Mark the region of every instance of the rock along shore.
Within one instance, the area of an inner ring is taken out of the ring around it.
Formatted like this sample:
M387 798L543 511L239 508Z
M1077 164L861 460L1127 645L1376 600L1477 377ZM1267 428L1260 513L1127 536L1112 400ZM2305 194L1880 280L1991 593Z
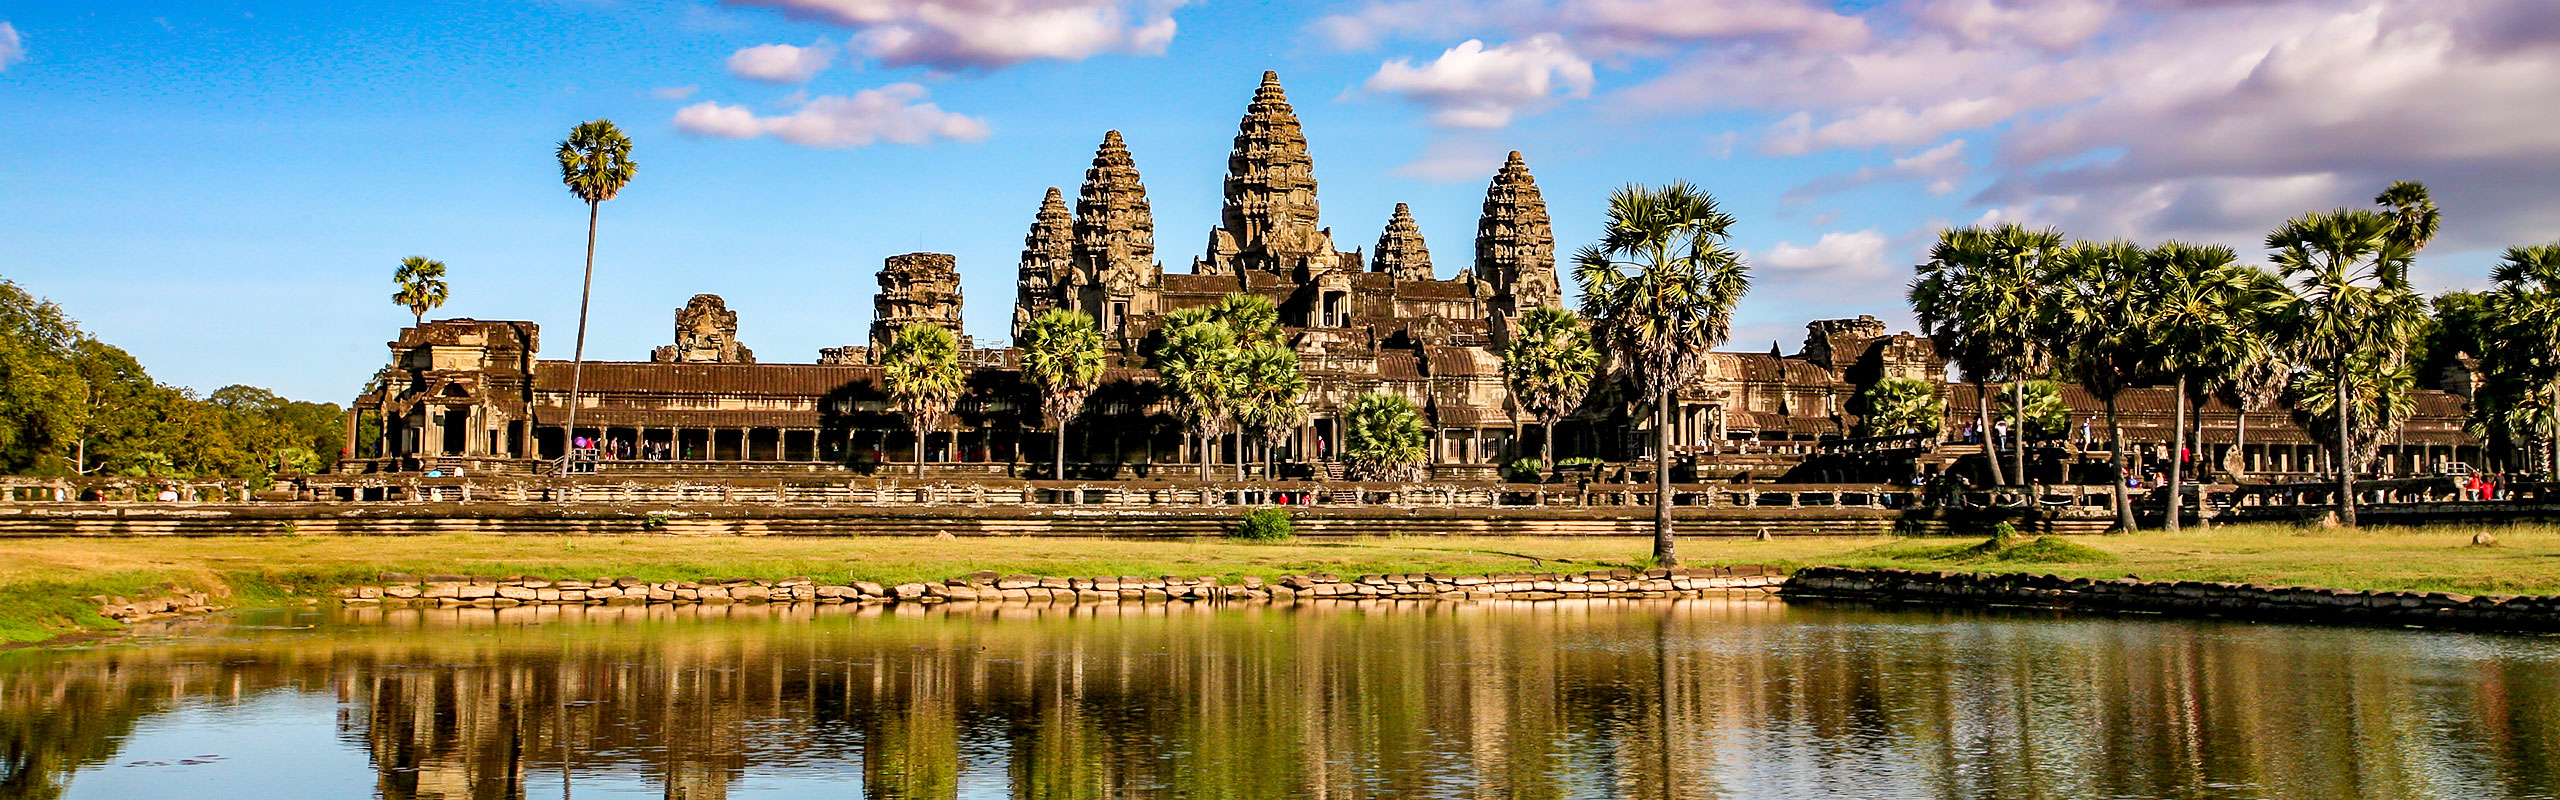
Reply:
M2066 578L2054 575L1809 567L1797 571L1778 592L1785 597L1974 606L2021 606L2104 613L2141 613L2197 617L2232 618L2285 623L2412 626L2501 631L2560 631L2560 596L2467 595L2441 592L2373 591L2193 581L2146 581L2135 578Z

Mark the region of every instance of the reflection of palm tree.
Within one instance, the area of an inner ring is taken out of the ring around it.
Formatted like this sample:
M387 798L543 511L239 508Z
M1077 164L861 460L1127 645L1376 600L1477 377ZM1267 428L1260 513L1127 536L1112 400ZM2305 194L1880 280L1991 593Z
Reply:
M1067 426L1100 382L1106 355L1097 322L1089 315L1066 309L1052 309L1033 318L1023 331L1020 350L1021 368L1040 392L1042 415L1055 427L1056 441L1052 479L1064 479L1064 452L1067 446Z
M2333 387L2333 408L2337 409L2336 440L2339 521L2351 527L2356 523L2353 483L2356 469L2350 426L2359 406L2349 397L2350 373L2360 359L2372 369L2390 369L2392 362L2404 360L2407 343L2423 316L2422 303L2407 282L2407 272L2413 253L2393 216L2371 210L2341 209L2309 214L2289 221L2267 236L2266 243L2279 270L2292 285L2294 296L2288 311L2290 343L2309 368L2327 372Z
M1612 194L1602 241L1576 253L1576 277L1583 287L1582 312L1595 321L1595 332L1619 374L1654 404L1656 442L1654 563L1665 568L1678 564L1671 520L1671 428L1676 395L1704 368L1712 350L1727 340L1735 307L1749 288L1749 268L1726 243L1733 220L1710 195L1681 181L1657 189L1632 184Z
M395 303L413 311L414 324L423 326L423 314L444 304L449 296L448 286L444 279L447 267L443 262L420 256L411 256L404 259L395 272L394 280L399 289L392 297Z
M575 441L583 367L583 349L591 290L599 204L612 199L632 180L637 164L629 159L632 143L611 121L599 119L575 126L569 137L559 144L556 153L564 184L573 194L591 207L578 327L573 352L573 372L563 445Z
M964 389L965 375L957 361L957 342L949 330L932 324L912 324L896 332L886 346L882 357L884 390L908 420L912 435L917 477L924 476L925 440L937 429Z
M1518 327L1503 352L1503 373L1516 402L1539 421L1545 438L1540 452L1543 465L1554 474L1554 428L1585 397L1599 359L1591 344L1590 335L1576 315L1558 308L1532 308L1521 316Z

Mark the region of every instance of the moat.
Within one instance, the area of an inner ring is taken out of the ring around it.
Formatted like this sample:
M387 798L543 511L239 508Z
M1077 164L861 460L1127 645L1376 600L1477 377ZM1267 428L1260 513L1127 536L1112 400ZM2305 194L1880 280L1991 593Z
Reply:
M67 797L321 797L1132 797L2560 797L2560 638L1786 602L1757 598L1290 606L1239 605L631 607L253 612L193 621L127 643L0 652L0 796Z

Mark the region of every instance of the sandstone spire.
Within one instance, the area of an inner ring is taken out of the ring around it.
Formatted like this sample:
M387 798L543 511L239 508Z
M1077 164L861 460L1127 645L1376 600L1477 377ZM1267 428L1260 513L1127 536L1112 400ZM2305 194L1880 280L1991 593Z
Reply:
M1531 307L1562 307L1557 281L1553 235L1545 203L1519 152L1512 151L1488 188L1476 242L1475 276L1493 290L1492 314L1512 317Z
M1318 228L1317 185L1302 128L1275 73L1268 70L1240 122L1229 159L1220 229L1213 233L1206 264L1215 272L1228 273L1241 266L1268 271L1280 270L1309 255L1332 259L1331 242Z
M1397 280L1432 280L1434 274L1426 244L1406 203L1397 203L1390 220L1376 244L1371 271L1389 273Z
M1108 131L1082 183L1074 220L1072 257L1074 281L1083 285L1099 285L1109 294L1121 294L1156 282L1161 271L1154 259L1152 215L1142 181L1119 131Z
M1075 241L1072 218L1057 187L1049 187L1025 239L1019 267L1016 304L1012 335L1018 341L1031 318L1042 312L1061 306L1064 289L1069 283Z

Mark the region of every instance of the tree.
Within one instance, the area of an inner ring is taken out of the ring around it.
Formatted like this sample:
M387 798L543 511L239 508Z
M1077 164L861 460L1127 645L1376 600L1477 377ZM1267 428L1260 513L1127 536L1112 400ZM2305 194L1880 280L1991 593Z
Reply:
M1932 382L1903 378L1888 378L1877 381L1858 396L1862 415L1859 423L1861 436L1889 436L1919 433L1934 433L1941 425L1945 415L1945 406Z
M2062 246L2064 238L2056 229L2030 229L2011 222L1990 228L1972 227L1944 230L1907 293L1915 313L1932 338L1976 387L1977 417L1994 483L2025 482L2025 453L2023 432L2011 452L2012 468L2004 473L1993 430L1988 383L2003 376L2011 383L2011 404L2022 403L2023 380L2042 370L2049 357L2050 326L2039 313L2053 289L2051 256Z
M1234 335L1239 347L1249 347L1279 343L1282 331L1276 304L1268 297L1253 294L1230 293L1206 310L1209 318L1227 326Z
M1242 350L1236 364L1239 393L1236 402L1236 418L1261 441L1266 466L1265 477L1269 479L1276 464L1274 443L1279 436L1303 423L1308 414L1304 399L1310 385L1302 373L1297 355L1292 349L1275 344L1261 344Z
M1426 458L1428 438L1420 410L1412 401L1402 396L1383 393L1368 393L1355 398L1344 410L1345 441L1344 456L1352 472L1361 480L1386 481L1408 481L1420 478L1420 469Z
M1234 366L1241 353L1236 344L1234 333L1226 326L1212 321L1196 321L1167 331L1153 358L1160 382L1174 400L1177 412L1201 447L1200 477L1204 481L1210 480L1214 445L1240 391Z
M2048 439L2067 436L2069 427L2069 407L2062 397L2058 386L2051 380L2030 380L2006 388L2002 393L2004 397L1998 412L1998 419L2011 425L2022 441L2033 439Z
M2353 483L2356 469L2351 425L2359 406L2348 396L2354 372L2360 367L2376 373L2375 389L2389 388L2378 376L2403 365L2410 338L2423 314L2420 301L2407 282L2407 269L2414 254L2396 217L2379 212L2355 209L2310 213L2285 223L2266 237L2272 260L2294 292L2286 312L2287 341L2307 370L2323 374L2332 387L2331 407L2340 410L2335 419L2339 521L2346 526L2356 525Z
M578 327L573 350L573 371L564 437L575 440L583 370L583 348L591 292L598 216L601 203L615 198L636 173L636 162L629 160L633 142L609 120L600 119L580 124L558 145L556 153L564 184L572 194L590 206L585 268L582 285Z
M2155 360L2145 329L2146 316L2139 305L2148 294L2149 254L2145 249L2126 241L2078 243L2056 255L2057 291L2047 299L2050 317L2060 323L2066 369L2082 388L2098 398L2105 406L2112 463L2118 475L2113 482L2119 530L2131 531L2135 524L2123 476L2128 472L2118 402L2123 390L2150 377Z
M2184 504L2185 454L2189 450L2188 425L2191 389L2203 389L2239 367L2250 356L2250 330L2263 307L2279 307L2276 298L2257 295L2248 272L2236 264L2236 253L2227 247L2170 242L2153 249L2149 255L2149 295L2140 302L2149 313L2148 337L2157 349L2158 368L2173 377L2172 453L2164 527L2173 533L2181 529ZM2204 505L2199 492L2198 511L2202 520ZM2200 438L2194 449L2202 450Z
M1064 480L1064 453L1067 448L1067 425L1101 381L1107 355L1097 322L1090 315L1067 309L1052 309L1034 317L1024 331L1020 344L1021 368L1041 394L1042 416L1055 428L1056 440L1052 478Z
M36 298L12 282L0 278L0 471L16 474L57 471L62 467L61 449L76 442L87 420L86 383L70 362L78 347L88 339L57 304Z
M1616 372L1654 405L1656 444L1654 564L1668 568L1678 564L1671 522L1671 426L1676 393L1694 379L1714 348L1727 341L1735 306L1749 288L1749 268L1726 243L1733 220L1707 193L1677 181L1656 189L1632 184L1612 194L1602 241L1577 252L1575 274L1583 289L1582 312L1595 321L1595 333Z
M420 256L411 256L404 259L395 272L394 282L399 287L391 299L397 304L412 310L417 325L423 325L423 314L442 306L449 297L448 286L444 279L447 267L443 262Z
M1533 308L1521 315L1517 328L1503 352L1503 374L1515 401L1539 422L1544 438L1540 454L1551 477L1554 473L1554 430L1560 420L1577 407L1586 394L1598 364L1598 354L1592 345L1590 333L1577 316L1561 309Z
M965 374L959 364L957 340L949 330L932 324L911 324L897 331L886 346L882 357L884 389L901 413L907 416L914 440L915 470L919 479L924 475L925 441L938 428L965 388Z
M2374 202L2385 209L2392 218L2392 229L2388 236L2391 242L2414 254L2425 247L2437 233L2441 222L2441 213L2432 202L2428 189L2423 183L2403 180L2394 183L2376 197Z
M2560 428L2560 376L2560 243L2510 247L2492 273L2494 287L2484 298L2491 355L2484 359L2495 380L2517 386L2515 394L2532 402L2509 401L2505 405L2525 410L2516 428L2533 434ZM2535 465L2547 475L2560 475L2560 447L2549 447L2553 460Z

